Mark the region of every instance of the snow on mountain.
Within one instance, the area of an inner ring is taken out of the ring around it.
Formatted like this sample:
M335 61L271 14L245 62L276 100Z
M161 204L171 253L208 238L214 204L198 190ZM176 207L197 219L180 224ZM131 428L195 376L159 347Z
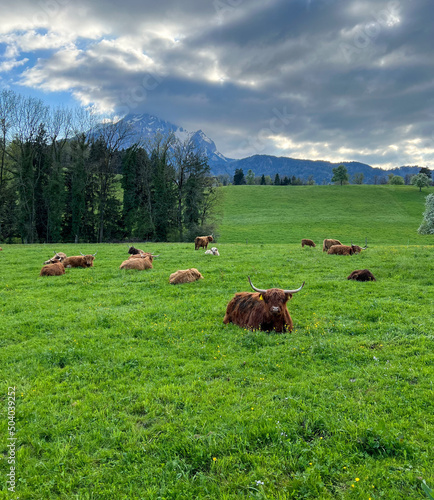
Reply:
M128 114L120 121L127 124L131 130L131 136L125 146L128 147L135 142L142 141L153 140L156 135L159 134L166 136L172 133L182 142L191 137L195 144L198 150L205 154L208 158L208 160L211 170L218 165L228 163L232 161L219 152L214 142L201 130L192 133L181 127L152 115L146 114Z

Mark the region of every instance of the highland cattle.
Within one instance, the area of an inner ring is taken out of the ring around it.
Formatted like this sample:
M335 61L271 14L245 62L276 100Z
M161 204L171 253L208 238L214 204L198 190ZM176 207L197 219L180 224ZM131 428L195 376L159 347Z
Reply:
M184 270L179 270L171 274L169 278L169 284L180 284L193 282L203 278L203 275L195 268L191 268Z
M333 245L328 249L327 253L331 255L352 255L356 253L358 253L353 245L349 246L345 245Z
M54 256L43 263L46 265L53 263L62 262L67 258L66 254L62 252L55 252L54 250Z
M355 270L346 278L349 280L353 280L365 282L366 281L376 281L376 279L372 273L372 272L367 269L364 269L360 270Z
M144 270L153 268L152 262L154 256L151 254L141 258L130 258L126 260L120 265L119 269L134 270Z
M199 248L203 248L207 249L208 244L214 240L212 235L208 235L210 236L199 236L195 238L195 250L198 250Z
M65 268L71 268L80 267L84 268L93 267L94 263L93 262L97 253L90 255L91 254L85 255L80 252L82 254L79 256L74 256L68 257L64 259L63 264Z
M134 255L142 254L147 253L143 251L143 250L135 248L134 246L130 246L128 252L129 254Z
M304 286L305 282L297 289L291 290L285 290L276 288L266 289L261 289L254 287L248 275L248 278L251 288L257 293L245 292L236 293L228 304L225 316L223 320L224 324L233 323L241 327L253 330L258 329L265 331L274 331L281 333L286 331L291 332L293 328L293 322L286 305L287 301L291 299L294 294L299 292Z
M43 266L40 272L40 276L57 276L65 274L65 270L64 266L62 262L57 262L55 263L51 263L47 265Z
M331 246L336 245L342 245L342 244L339 240L335 239L324 239L323 244L322 252L327 252Z
M308 239L302 239L301 241L301 245L304 249L304 246L316 247L316 244L312 241L314 240Z

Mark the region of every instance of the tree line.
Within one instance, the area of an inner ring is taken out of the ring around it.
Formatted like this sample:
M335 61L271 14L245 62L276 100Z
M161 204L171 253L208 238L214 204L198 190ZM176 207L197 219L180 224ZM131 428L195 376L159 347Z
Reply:
M315 185L315 181L312 174L306 179L294 176L290 177L286 176L282 177L276 172L274 180L268 175L257 176L250 168L245 176L242 168L237 168L234 173L233 180L233 185L277 185L281 186L292 185ZM418 174L408 175L404 177L390 173L386 176L374 176L374 184L408 185L413 184L420 188L432 185L431 177L432 173L430 169L426 167L422 167ZM333 175L331 182L342 185L350 183L350 176L345 165L341 165L332 169ZM351 181L355 184L363 184L364 179L364 175L362 172L353 174ZM220 182L224 185L229 184L230 179L228 175L226 176L218 176ZM325 180L323 183L328 184Z
M140 241L181 241L194 239L197 234L210 234L216 227L219 193L205 156L197 151L191 139L180 141L172 135L155 137L152 142L131 144L131 131L123 121L100 123L93 114L83 109L49 108L43 101L5 90L0 93L0 241L31 243L52 242L75 242Z

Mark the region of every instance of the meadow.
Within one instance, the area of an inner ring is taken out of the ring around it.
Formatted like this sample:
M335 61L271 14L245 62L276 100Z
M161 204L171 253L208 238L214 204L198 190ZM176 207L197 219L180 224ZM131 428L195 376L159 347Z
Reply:
M0 257L0 454L0 499L150 499L155 500L182 499L427 499L420 484L434 485L434 395L433 390L434 350L434 237L417 235L426 195L413 187L371 186L229 186L223 190L223 215L216 244L221 257L207 256L192 243L145 243L135 245L159 255L150 271L120 271L119 266L127 256L127 244L4 245ZM297 288L305 280L306 285L287 305L295 325L292 333L281 334L247 330L222 322L227 304L235 292L249 290L247 274L259 288ZM61 277L38 277L43 262L57 250L73 255L98 252L93 269L69 269ZM7 491L10 455L7 412L9 387L15 387L15 492ZM361 245L368 237L368 250L350 257L326 255L320 245L326 236ZM167 283L171 272L196 266L205 278L194 283L174 286ZM352 270L370 268L378 281L363 283L346 280ZM300 238L316 240L317 248L301 248Z

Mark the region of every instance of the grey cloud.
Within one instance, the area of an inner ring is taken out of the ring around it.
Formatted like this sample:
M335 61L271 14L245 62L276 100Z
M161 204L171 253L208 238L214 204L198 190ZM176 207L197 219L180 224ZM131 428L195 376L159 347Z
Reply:
M71 4L66 0L50 0L67 3L50 20L52 31L69 33L76 33L75 46L80 49L69 62L66 56L72 47L59 49L22 74L16 67L16 80L48 90L50 82L61 82L85 102L100 102L118 112L149 112L192 130L201 128L214 139L219 149L228 156L262 153L307 155L315 151L326 159L337 159L343 150L352 155L348 160L370 161L373 165L429 162L434 159L433 129L434 107L433 97L434 73L431 52L432 41L430 21L434 8L429 0L408 1L340 0L200 0L149 2L130 0L121 4L113 0ZM12 7L10 26L17 20ZM20 0L21 9L28 3Z

